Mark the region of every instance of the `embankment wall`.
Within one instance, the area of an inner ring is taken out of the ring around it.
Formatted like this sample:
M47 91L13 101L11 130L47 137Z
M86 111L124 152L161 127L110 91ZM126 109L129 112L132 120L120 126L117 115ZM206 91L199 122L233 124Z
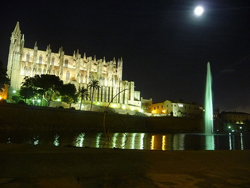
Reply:
M78 111L78 110L43 107L31 106L15 104L0 104L0 129L15 130L70 130L93 131L104 131L104 126L106 131L115 132L188 132L203 132L203 119L194 119L171 117L154 117L123 115L107 112L105 123L103 123L104 113L100 112Z

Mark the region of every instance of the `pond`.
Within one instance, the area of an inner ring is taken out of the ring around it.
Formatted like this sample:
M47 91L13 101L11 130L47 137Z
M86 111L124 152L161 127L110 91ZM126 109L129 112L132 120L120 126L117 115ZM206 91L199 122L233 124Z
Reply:
M7 143L39 145L53 145L56 147L79 147L102 148L132 149L147 150L250 150L250 133L239 133L217 134L205 135L207 134L189 133L179 133L173 134L168 133L164 134L142 133L110 133L109 136L103 133L83 132L73 132L67 131L57 132L41 131L37 132L29 131L0 131L0 143Z

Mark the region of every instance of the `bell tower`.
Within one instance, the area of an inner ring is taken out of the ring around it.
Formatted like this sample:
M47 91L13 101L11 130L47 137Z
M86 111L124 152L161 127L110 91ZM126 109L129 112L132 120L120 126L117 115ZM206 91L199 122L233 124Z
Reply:
M19 22L18 21L11 36L10 41L9 54L8 59L7 72L8 76L10 79L10 84L9 93L12 93L13 90L16 90L20 88L20 80L19 82L20 77L21 61L22 53L24 45L24 35L21 34L21 31L19 26Z

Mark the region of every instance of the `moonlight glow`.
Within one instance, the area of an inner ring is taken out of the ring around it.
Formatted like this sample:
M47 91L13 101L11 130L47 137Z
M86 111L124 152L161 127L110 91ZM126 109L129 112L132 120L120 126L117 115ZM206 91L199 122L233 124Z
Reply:
M194 14L197 16L201 16L203 14L204 10L205 9L201 6L197 6L194 11Z

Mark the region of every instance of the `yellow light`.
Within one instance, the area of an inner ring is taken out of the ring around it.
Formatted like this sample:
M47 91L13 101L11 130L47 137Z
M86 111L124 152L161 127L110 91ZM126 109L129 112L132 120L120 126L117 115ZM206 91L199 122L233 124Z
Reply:
M154 110L151 112L154 114L157 112Z
M0 97L0 101L2 99L1 95Z
M125 106L123 104L122 109L125 109Z
M143 109L140 109L139 112L143 112Z
M162 109L162 113L165 113L167 111L163 110Z
M115 104L113 106L115 109L117 105Z

